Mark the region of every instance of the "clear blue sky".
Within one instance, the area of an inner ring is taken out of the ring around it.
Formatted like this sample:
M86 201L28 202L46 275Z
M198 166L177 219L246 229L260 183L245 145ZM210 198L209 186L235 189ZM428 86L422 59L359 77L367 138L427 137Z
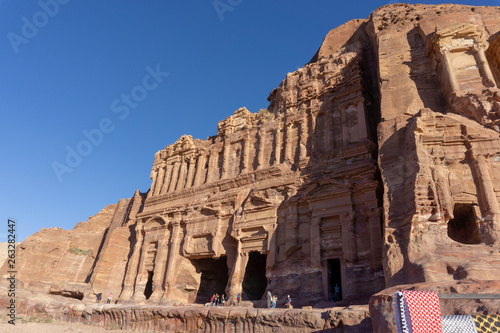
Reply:
M1 116L0 129L0 241L6 241L8 217L16 218L18 241L45 227L60 227L68 229L122 198L131 197L136 189L146 193L151 184L149 177L155 152L174 142L184 133L203 139L217 132L217 122L232 114L238 108L244 106L254 113L268 106L267 98L271 90L278 86L287 74L303 66L312 58L328 31L351 19L366 18L375 8L396 1L352 1L218 0L218 13L213 0L196 1L68 0L0 0L0 112ZM500 1L456 1L472 5L500 5ZM79 161L73 157L66 161L69 150L86 153ZM85 130L94 142L86 145Z

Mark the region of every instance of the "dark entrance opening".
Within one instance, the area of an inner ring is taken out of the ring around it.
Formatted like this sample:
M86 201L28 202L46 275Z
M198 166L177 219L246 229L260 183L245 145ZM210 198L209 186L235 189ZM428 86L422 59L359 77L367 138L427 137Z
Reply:
M477 244L481 243L481 239L479 230L476 221L473 205L469 204L455 204L454 209L454 218L448 222L448 236L455 241L465 244Z
M328 278L328 284L329 294L335 295L334 294L334 289L337 284L339 287L339 300L343 299L342 298L342 293L341 274L341 270L340 259L329 259L327 260Z
M148 271L148 279L144 292L146 299L149 299L153 291L153 271Z
M227 263L227 257L224 256L217 259L208 258L198 259L191 259L192 264L195 266L197 273L201 272L201 279L196 298L194 303L201 303L203 304L209 302L212 295L217 294L221 295L225 293L225 289L227 285L229 277ZM227 295L225 295L226 299Z
M267 286L266 269L266 262L267 256L258 252L249 252L249 259L247 264L243 281L242 286L243 291L246 296L249 300L260 300L264 293Z

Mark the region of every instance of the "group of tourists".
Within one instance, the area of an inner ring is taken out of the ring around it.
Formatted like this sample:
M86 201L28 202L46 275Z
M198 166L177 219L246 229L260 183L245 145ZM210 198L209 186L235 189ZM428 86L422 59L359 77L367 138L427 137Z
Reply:
M225 298L224 294L218 295L220 294L213 294L213 295L210 300L210 305L213 306L224 306L225 304Z
M99 303L102 299L102 292L101 292L96 295L96 302ZM107 304L110 304L112 300L112 293L110 292L107 299Z
M278 301L278 296L275 294L274 296L269 290L267 293L267 307L270 308L276 308L276 305ZM292 300L289 294L287 296L285 300L285 304L286 308L292 308Z

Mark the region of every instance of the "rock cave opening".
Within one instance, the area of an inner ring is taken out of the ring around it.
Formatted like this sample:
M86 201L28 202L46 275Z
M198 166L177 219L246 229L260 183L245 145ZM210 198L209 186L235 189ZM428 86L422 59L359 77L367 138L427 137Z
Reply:
M267 286L266 269L266 262L267 256L255 251L249 252L249 259L247 264L243 281L242 286L243 292L249 300L260 300L264 294Z
M144 294L147 300L150 297L153 291L153 271L148 271L148 280L145 287Z
M334 293L334 289L337 284L338 284L339 288L339 300L342 300L342 291L341 270L340 259L336 258L338 259L328 259L327 261L328 275L328 287L329 293L335 294Z
M201 278L200 283L195 301L195 303L203 304L209 302L212 295L215 294L226 294L225 289L228 284L229 276L227 264L227 256L221 256L220 258L216 259L211 258L191 259L192 264L195 266L197 272L201 272Z
M476 217L474 212L474 208L472 204L455 204L453 213L455 218L449 220L448 225L448 236L453 240L465 244L478 244L482 242L478 226L476 222Z

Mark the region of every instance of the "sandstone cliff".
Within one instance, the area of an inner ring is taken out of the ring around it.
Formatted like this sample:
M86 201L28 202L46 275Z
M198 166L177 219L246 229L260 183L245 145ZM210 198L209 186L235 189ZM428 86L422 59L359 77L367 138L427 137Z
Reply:
M92 220L70 231L44 230L23 241L21 254L26 263L19 277L28 287L47 281L54 293L94 297L95 293L112 291L123 302L171 304L207 302L213 293L225 293L232 303L238 293L258 306L269 290L282 298L290 293L298 306L323 303L338 283L344 303L367 303L370 296L386 288L406 284L426 283L427 288L436 290L469 279L468 292L481 289L481 285L494 285L500 274L500 89L500 7L392 4L378 9L365 20L353 20L329 32L313 59L301 69L287 75L283 82L269 94L269 107L254 114L242 107L218 124L217 134L202 141L187 135L155 154L151 173L152 185L147 194L135 193L134 197L107 207ZM389 296L372 307L372 315L387 315ZM56 283L80 283L88 289L76 293L75 286L56 287ZM376 331L390 331L390 321L377 320ZM74 249L93 250L89 257L69 252ZM56 245L50 242L55 238L64 240ZM52 268L39 274L43 265Z

